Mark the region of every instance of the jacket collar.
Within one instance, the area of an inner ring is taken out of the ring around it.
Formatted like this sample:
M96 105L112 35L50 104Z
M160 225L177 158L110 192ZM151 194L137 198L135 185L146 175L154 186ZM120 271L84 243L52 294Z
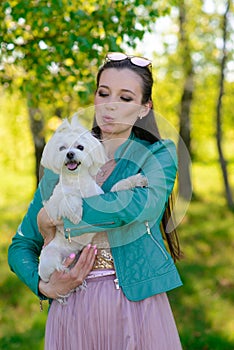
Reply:
M129 151L136 141L140 141L135 135L132 131L128 139L121 145L118 148L115 152L114 158L116 162L117 161L125 156Z

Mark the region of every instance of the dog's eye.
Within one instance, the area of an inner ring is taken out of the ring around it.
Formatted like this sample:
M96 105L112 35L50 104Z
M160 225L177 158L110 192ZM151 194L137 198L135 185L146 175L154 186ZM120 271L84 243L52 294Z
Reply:
M65 146L61 146L60 148L59 146L59 151L62 151L66 149L66 147Z
M76 148L82 151L84 150L84 146L82 145L78 145Z

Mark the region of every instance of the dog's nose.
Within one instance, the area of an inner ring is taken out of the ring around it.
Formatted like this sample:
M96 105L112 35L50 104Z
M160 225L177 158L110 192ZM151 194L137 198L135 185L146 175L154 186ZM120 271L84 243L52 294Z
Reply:
M66 157L70 160L74 158L75 154L74 152L70 151L69 151L66 156L68 156Z

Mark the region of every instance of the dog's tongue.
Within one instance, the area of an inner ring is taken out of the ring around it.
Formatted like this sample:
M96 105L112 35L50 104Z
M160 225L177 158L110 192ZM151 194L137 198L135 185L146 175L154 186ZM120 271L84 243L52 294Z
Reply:
M68 163L67 166L68 170L75 170L77 168L78 164L75 162L70 162L72 163Z

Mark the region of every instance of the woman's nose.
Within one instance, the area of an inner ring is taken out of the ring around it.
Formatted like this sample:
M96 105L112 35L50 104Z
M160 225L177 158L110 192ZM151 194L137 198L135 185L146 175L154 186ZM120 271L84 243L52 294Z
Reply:
M116 110L117 106L117 103L115 102L108 102L110 103L106 103L105 106L107 110L113 110L111 111Z

